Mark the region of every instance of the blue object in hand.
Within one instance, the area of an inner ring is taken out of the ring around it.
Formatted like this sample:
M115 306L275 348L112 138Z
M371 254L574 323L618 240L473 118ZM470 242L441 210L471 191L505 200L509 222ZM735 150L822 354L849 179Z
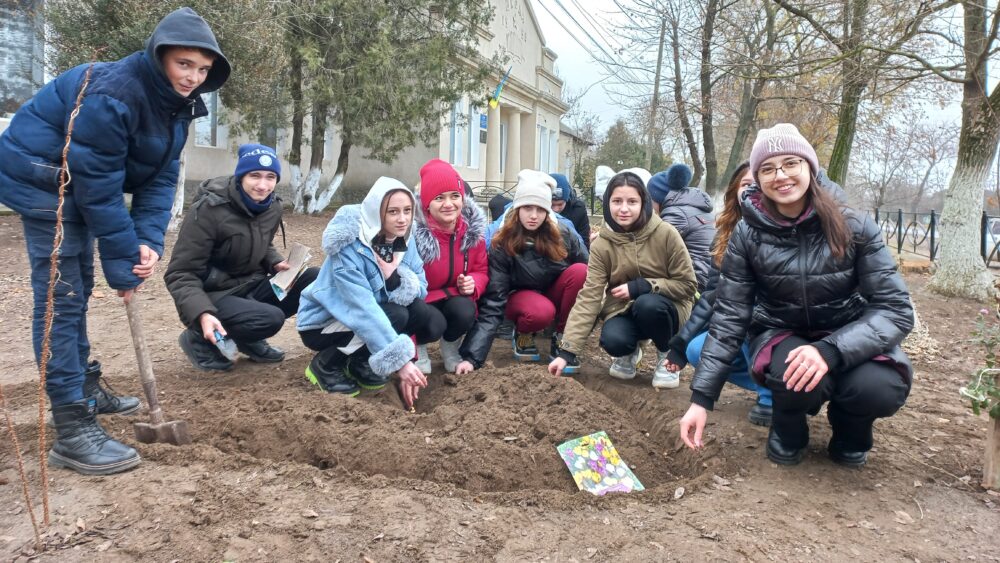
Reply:
M238 351L235 342L224 337L218 330L214 330L214 334L216 341L216 346L225 357L231 361L236 359Z

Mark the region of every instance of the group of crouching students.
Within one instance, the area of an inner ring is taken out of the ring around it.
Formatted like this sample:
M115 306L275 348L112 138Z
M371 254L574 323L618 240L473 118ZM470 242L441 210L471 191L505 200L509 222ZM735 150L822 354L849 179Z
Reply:
M690 173L682 164L652 176L640 169L622 171L601 182L603 225L592 235L585 207L562 176L521 170L513 199L490 207L495 219L489 226L458 173L446 162L434 159L421 168L417 194L396 179L379 178L360 204L340 207L323 233L323 266L302 270L288 292L275 292L270 278L293 267L272 242L280 229L284 242L281 201L273 193L282 171L276 151L263 145L241 145L234 174L205 181L186 214L164 278L184 326L178 343L196 368L230 370L237 352L256 362L281 362L285 353L267 342L293 314L302 343L315 352L305 376L325 391L352 395L396 381L405 403L412 408L432 369L425 345L438 341L446 370L462 376L483 367L495 337L508 331L517 360L540 361L537 333L551 329L548 371L554 376L577 373L589 334L603 321L599 345L614 358L609 373L618 379L635 379L646 340L658 351L651 383L658 388L677 388L682 367L695 364L690 407L680 422L681 437L690 448L701 448L707 417L727 380L758 393L750 421L770 427L766 455L781 465L801 462L809 440L808 416L817 414L825 402L833 434L827 450L836 463L858 468L866 462L875 419L892 415L906 402L913 371L899 344L912 328L913 312L908 293L873 221L844 205L841 188L823 178L815 150L790 123L759 130L748 161L731 178L717 217L705 193L689 187ZM56 433L48 463L90 475L117 474L140 464L139 452L105 432L96 415L137 413L139 399L117 395L101 383L101 364L92 359L87 330L88 302L95 285L95 240L108 285L128 304L159 263L190 122L209 113L200 96L223 86L232 70L207 23L188 7L165 16L142 50L115 62L79 66L54 78L20 109L0 138L0 201L21 215L34 297L32 340L36 361L43 370ZM60 187L58 157L73 174ZM48 287L57 250L58 282ZM75 118L70 152L63 147Z
M766 453L773 462L789 465L802 461L809 440L807 418L826 404L833 435L827 449L834 462L856 468L866 463L875 419L892 415L906 402L913 371L899 344L913 326L910 297L873 221L842 204L842 189L822 175L815 151L791 124L760 130L749 159L731 178L717 217L705 192L688 187L691 171L681 164L653 176L637 169L615 173L603 191L603 224L592 236L586 224L563 217L582 205L563 175L521 170L513 199L495 206L492 225L473 199L469 187L449 163L435 159L423 165L416 194L398 180L380 177L360 204L341 206L323 232L323 266L305 270L286 297L279 301L269 287L268 276L288 265L270 242L280 223L280 208L271 192L259 201L241 185L261 146L242 146L237 175L207 182L184 222L165 279L187 329L180 342L194 364L203 369L227 369L233 365L213 346L217 335L233 338L246 356L258 362L282 361L283 353L266 342L293 313L303 345L317 352L304 372L309 381L328 392L355 395L363 389L379 389L395 378L405 404L412 408L433 369L426 345L438 341L445 371L463 376L483 367L496 336L508 333L516 360L540 361L539 335L550 329L548 372L556 376L577 373L589 334L602 322L600 345L613 359L609 373L617 379L635 379L644 343L651 340L657 352L652 387L675 388L684 365L695 365L691 407L681 420L681 437L691 448L700 448L707 417L727 380L758 394L749 421L770 427ZM231 214L242 232L227 231L225 214ZM267 161L281 171L272 150Z

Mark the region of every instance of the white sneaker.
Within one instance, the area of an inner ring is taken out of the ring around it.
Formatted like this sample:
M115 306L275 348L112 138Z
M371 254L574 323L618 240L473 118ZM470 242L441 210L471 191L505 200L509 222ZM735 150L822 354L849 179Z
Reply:
M629 355L615 358L609 369L610 376L622 380L629 380L635 378L637 373L636 368L642 357L642 351L641 347L637 345L636 351Z
M431 361L427 352L426 345L417 345L417 358L414 363L421 372L426 375L431 373L432 369Z
M461 337L453 342L448 342L443 338L439 341L441 353L444 363L446 373L454 373L457 367L463 360L459 353L459 349L463 340Z
M679 387L679 372L669 371L664 364L667 358L667 352L658 351L657 356L657 365L652 377L652 387L659 389L672 389Z

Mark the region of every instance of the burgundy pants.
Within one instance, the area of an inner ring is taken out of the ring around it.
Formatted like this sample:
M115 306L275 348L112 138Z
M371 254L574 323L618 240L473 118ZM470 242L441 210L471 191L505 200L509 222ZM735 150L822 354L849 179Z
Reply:
M532 290L520 290L510 293L506 307L505 316L515 323L517 332L524 333L540 332L556 321L555 331L561 333L564 329L568 316L580 290L583 286L587 275L587 263L576 263L566 269L544 293Z

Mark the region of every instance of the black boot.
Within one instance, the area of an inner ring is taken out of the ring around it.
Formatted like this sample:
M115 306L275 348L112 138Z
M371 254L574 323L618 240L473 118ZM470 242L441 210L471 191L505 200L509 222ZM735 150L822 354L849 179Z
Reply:
M130 396L116 396L110 388L100 383L102 374L101 365L97 360L91 360L88 365L85 374L83 393L86 396L95 398L97 402L97 414L116 414L129 415L138 411L141 404L138 398Z
M200 370L209 371L213 370L222 371L231 369L234 364L221 353L217 347L203 338L200 332L188 328L179 335L179 344L193 365Z
M265 340L259 340L251 342L244 342L236 341L237 349L248 357L252 361L260 363L277 363L283 361L285 353L282 349L272 346Z
M806 452L806 448L791 448L786 446L779 437L772 427L769 432L766 450L768 459L779 465L798 465L802 460Z
M769 459L775 463L782 465L795 465L801 462L805 454L809 439L809 430L805 412L789 412L772 409L772 422L768 437L766 452Z
M363 389L376 390L381 389L390 381L389 377L376 374L371 368L368 361L370 354L365 350L354 353L348 359L346 365L346 372L348 376L360 385Z
M749 421L754 425L767 427L771 425L772 415L773 411L771 406L761 405L760 403L756 403L751 409L748 414Z
M360 389L357 384L345 374L344 367L347 357L334 346L316 354L305 370L305 376L311 383L330 393L340 393L354 397L360 393Z
M57 436L48 455L49 466L68 468L85 475L106 475L122 472L133 468L140 463L140 457L136 450L111 438L100 425L96 418L97 408L97 400L92 396L70 404L52 407L52 413Z
M828 453L832 461L841 465L852 468L860 468L866 464L868 452L873 444L873 428L874 418L853 416L839 408L837 404L832 402L828 405L827 414L833 431L831 439L828 445Z

